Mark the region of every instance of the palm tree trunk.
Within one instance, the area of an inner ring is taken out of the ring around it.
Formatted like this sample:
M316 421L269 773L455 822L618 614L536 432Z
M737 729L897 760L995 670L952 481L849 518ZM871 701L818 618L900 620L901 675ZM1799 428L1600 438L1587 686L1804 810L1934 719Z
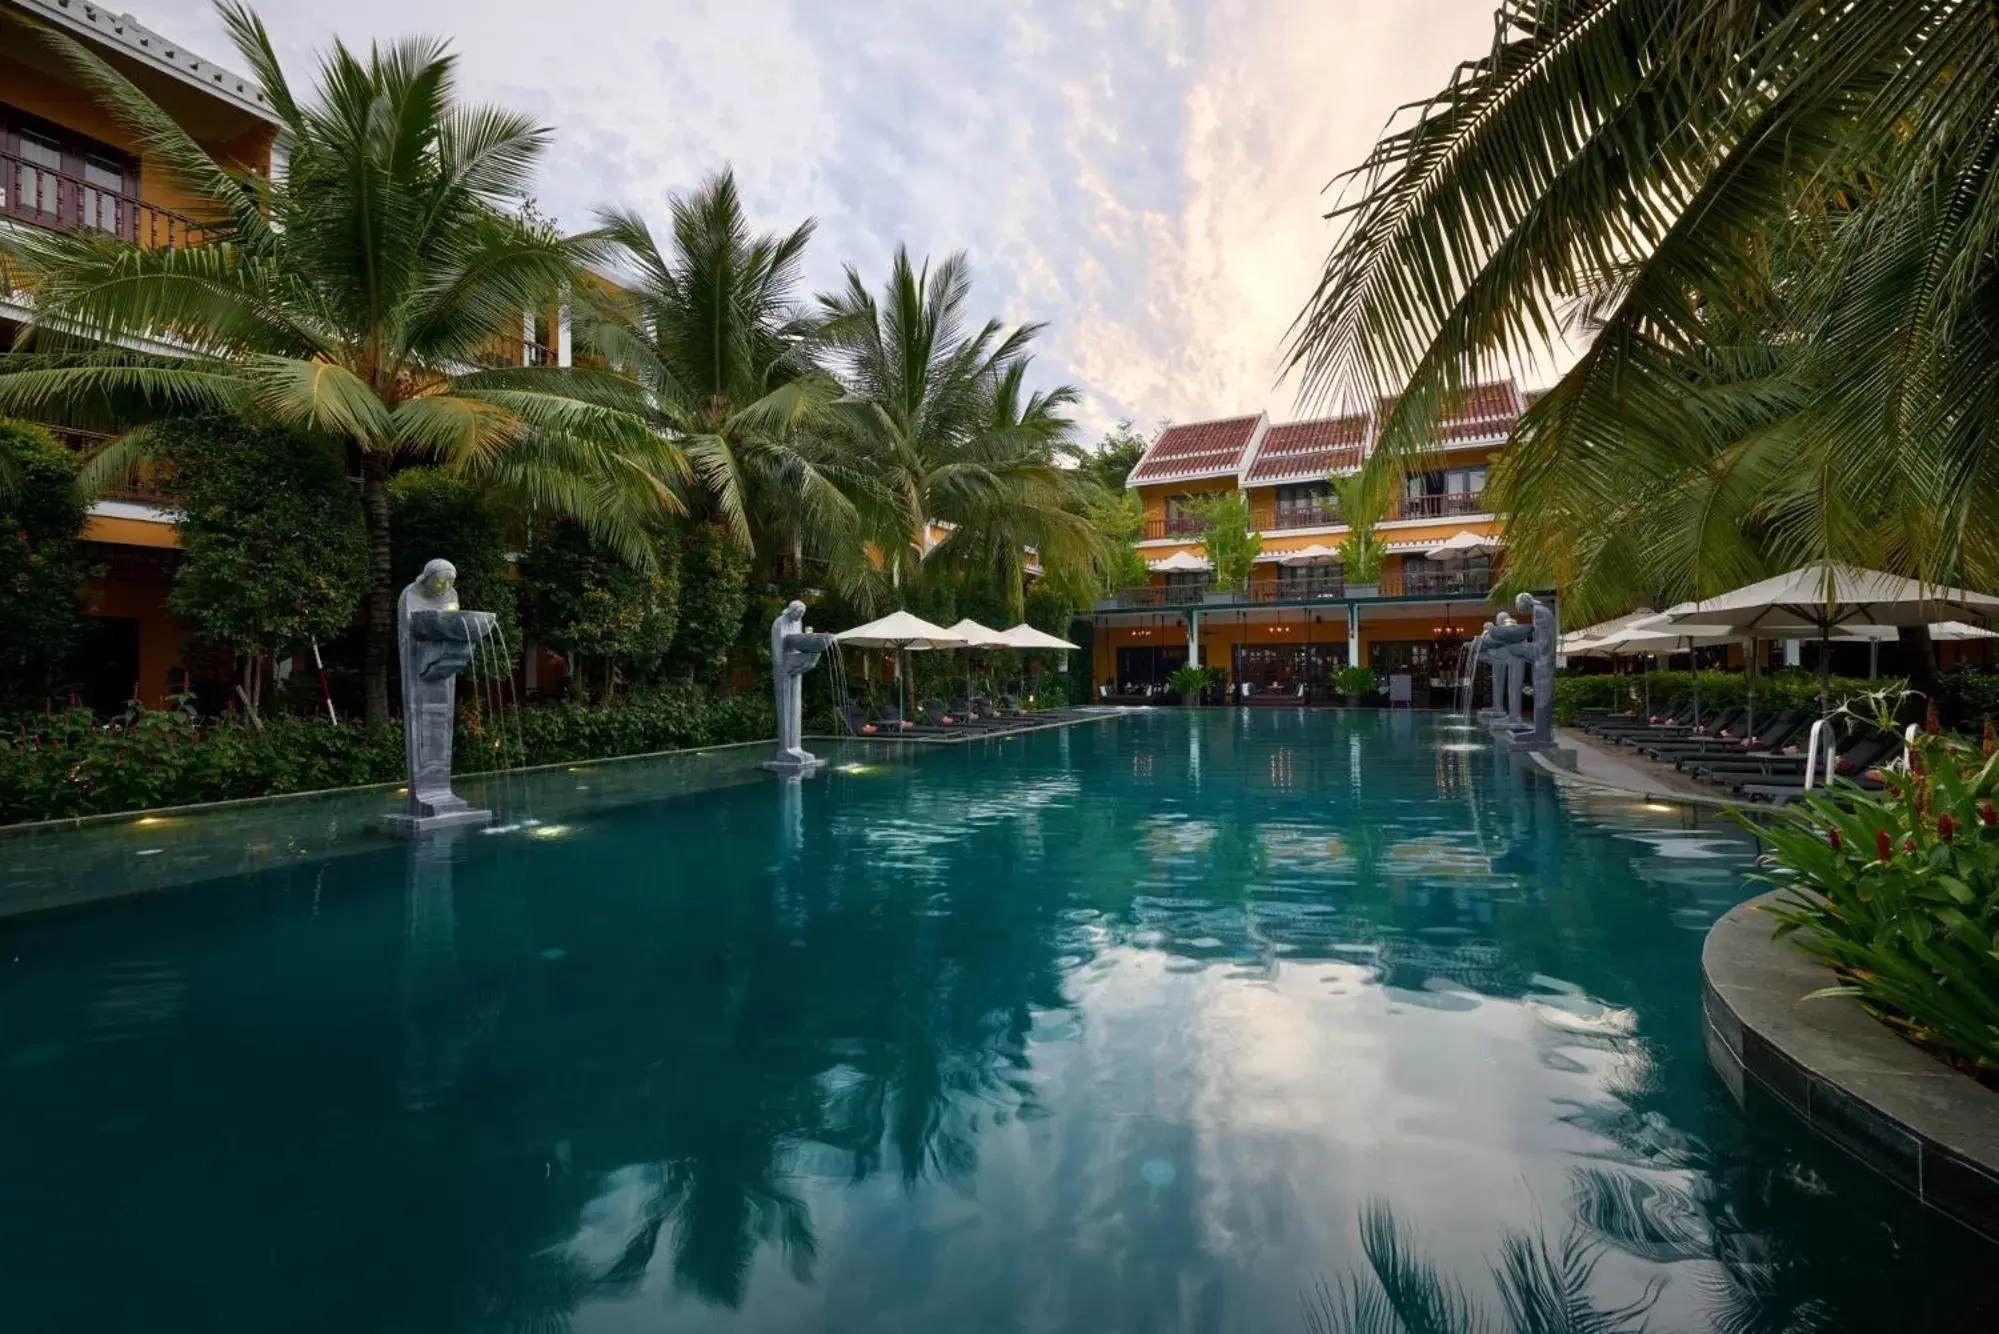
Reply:
M394 595L390 544L389 461L364 450L361 457L363 510L369 551L369 580L363 603L365 719L370 724L385 723L390 717L389 676L395 641L393 605Z
M1921 695L1921 699L1909 702L1907 721L1922 721L1931 700L1942 706L1942 682L1937 670L1935 652L1929 625L1898 627L1898 637L1910 688Z

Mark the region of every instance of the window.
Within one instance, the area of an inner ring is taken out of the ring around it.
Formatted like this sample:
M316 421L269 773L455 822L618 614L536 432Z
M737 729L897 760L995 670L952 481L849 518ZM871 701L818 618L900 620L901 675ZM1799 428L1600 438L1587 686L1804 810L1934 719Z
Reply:
M81 227L136 239L139 174L137 161L113 148L0 103L0 211L48 227Z

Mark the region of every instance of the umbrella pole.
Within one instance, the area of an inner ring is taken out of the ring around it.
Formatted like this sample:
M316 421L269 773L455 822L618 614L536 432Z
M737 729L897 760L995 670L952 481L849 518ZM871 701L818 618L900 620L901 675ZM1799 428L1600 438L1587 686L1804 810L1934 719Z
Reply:
M1753 635L1749 640L1749 654L1745 663L1745 673L1747 689L1747 720L1744 730L1744 736L1753 738L1755 734L1755 691L1758 662L1758 641Z
M1688 644L1693 680L1693 724L1696 729L1700 728L1701 716L1701 678L1697 655L1689 639Z
M1829 663L1830 626L1824 626L1822 630L1819 648L1819 670L1820 682L1819 699L1821 717L1829 715Z
M1871 682L1879 677L1878 664L1880 641L1870 636L1869 643L1869 678Z

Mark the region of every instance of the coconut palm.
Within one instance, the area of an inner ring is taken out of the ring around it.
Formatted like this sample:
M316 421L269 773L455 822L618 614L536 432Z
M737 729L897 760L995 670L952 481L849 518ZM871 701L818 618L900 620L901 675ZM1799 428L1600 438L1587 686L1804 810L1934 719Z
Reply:
M258 17L227 0L218 7L232 41L282 125L287 169L271 180L211 157L175 121L98 56L65 35L43 29L38 37L130 130L148 157L197 204L203 245L150 250L101 234L15 231L6 242L4 277L34 292L36 325L95 348L14 353L0 364L0 412L111 424L126 432L92 460L87 475L103 482L131 468L147 451L146 421L198 409L269 420L344 440L360 477L372 566L364 614L367 717L386 718L393 640L388 481L396 469L421 460L482 480L532 505L583 519L637 562L647 560L646 517L675 500L669 485L682 462L668 443L621 407L616 376L506 364L498 334L530 309L548 309L578 274L582 247L502 209L521 198L549 132L512 112L457 102L454 58L436 41L415 38L356 53L336 43L310 100L295 96Z
M832 411L842 446L874 478L874 492L861 506L863 521L886 569L898 579L913 575L925 559L996 575L1017 615L1029 551L1048 569L1088 566L1098 548L1089 522L1070 510L1072 479L1054 460L1073 426L1066 414L1078 396L1068 385L1031 393L1025 385L1036 324L1008 330L994 320L971 332L966 325L971 273L962 254L918 268L900 246L879 301L850 266L844 289L820 297L832 363L848 390ZM926 553L923 538L931 520L950 524L949 536Z
M816 325L795 299L803 257L816 224L809 220L787 234L752 234L732 173L724 171L687 196L672 198L670 247L664 249L642 217L628 211L605 211L601 234L635 276L626 288L598 293L589 337L611 362L632 372L643 392L646 414L682 450L692 467L690 510L716 519L759 553L786 547L839 557L860 551L855 507L844 490L859 480L826 445L819 428L840 386L816 361Z
M1586 616L1648 584L1670 597L1706 593L1747 573L1821 556L1860 559L1936 579L1993 574L1995 554L1972 520L1999 490L1999 454L1992 437L1999 373L1988 312L1999 275L1999 37L1988 6L1959 0L1858 4L1821 0L1508 0L1490 50L1386 133L1356 172L1319 288L1295 326L1291 360L1311 395L1358 398L1402 390L1382 425L1390 449L1409 449L1466 383L1499 365L1529 367L1567 335L1581 344L1581 358L1523 418L1495 483L1510 513L1518 569L1608 589Z

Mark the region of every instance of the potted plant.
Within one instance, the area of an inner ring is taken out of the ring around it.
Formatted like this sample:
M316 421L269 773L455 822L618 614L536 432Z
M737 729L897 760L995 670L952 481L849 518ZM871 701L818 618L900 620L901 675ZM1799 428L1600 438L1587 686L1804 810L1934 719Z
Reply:
M1372 598L1378 596L1383 560L1382 544L1376 533L1376 525L1386 509L1386 486L1374 472L1364 468L1358 473L1329 479L1338 497L1338 506L1349 526L1349 532L1340 545L1346 594L1350 598Z
M1179 695L1183 706L1192 707L1198 703L1200 693L1210 681L1208 670L1192 664L1184 664L1169 675L1167 683L1169 690Z
M1343 695L1345 707L1353 707L1375 689L1375 675L1371 668L1358 665L1351 665L1340 669L1334 676L1334 683Z

